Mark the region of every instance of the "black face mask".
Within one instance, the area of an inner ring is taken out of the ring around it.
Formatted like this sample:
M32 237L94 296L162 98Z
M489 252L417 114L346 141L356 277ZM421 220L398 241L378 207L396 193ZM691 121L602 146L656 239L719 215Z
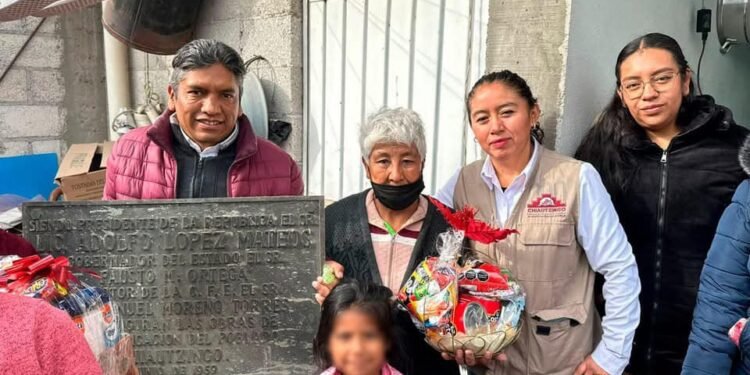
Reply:
M417 200L425 187L422 176L418 180L413 183L398 186L377 184L371 181L371 184L376 198L386 207L392 210L398 211L407 208Z

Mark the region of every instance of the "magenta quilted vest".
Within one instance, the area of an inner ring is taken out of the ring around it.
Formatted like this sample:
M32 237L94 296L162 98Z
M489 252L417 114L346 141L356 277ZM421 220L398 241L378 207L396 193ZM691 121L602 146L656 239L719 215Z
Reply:
M173 136L170 123L171 112L167 111L159 117L153 125L133 130L120 138L113 148L107 164L104 200L175 199L176 189L176 176L177 168L173 150ZM238 121L239 130L236 159L230 168L227 184L228 188L227 196L232 197L267 196L282 196L303 195L304 188L299 167L287 153L271 142L256 137L247 117L243 114Z

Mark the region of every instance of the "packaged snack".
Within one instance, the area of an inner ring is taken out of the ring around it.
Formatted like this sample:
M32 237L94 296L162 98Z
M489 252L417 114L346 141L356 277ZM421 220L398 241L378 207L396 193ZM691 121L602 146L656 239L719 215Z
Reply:
M399 298L414 319L417 326L421 329L450 329L452 312L458 301L458 289L456 267L456 262L460 248L454 246L463 242L463 233L452 231L440 235L440 239L445 246L439 258L429 258L421 262L399 293Z
M15 261L21 258L20 257L15 255L10 255L12 256L0 256L0 271L4 270L12 266L14 261Z
M491 334L497 327L502 309L502 303L498 300L474 296L470 294L461 294L454 319L457 331L473 336L481 334Z
M21 257L14 255L10 256L0 256L0 293L7 293L7 289L6 286L8 281L6 276L4 276L4 271L9 268L13 266L13 263Z
M457 263L466 237L475 241L489 243L501 240L516 231L494 228L473 218L475 213L470 207L454 214L438 202L433 201L454 228L440 235L438 248L439 256L426 258L415 270L398 294L398 299L405 310L409 312L416 326L425 333L426 340L437 350L452 353L459 349L471 350L479 357L488 352L496 354L509 345L517 338L521 325L520 317L525 305L525 296L520 285L515 281L508 270L472 258L464 259L463 267Z
M72 269L67 258L47 256L43 258L36 256L15 259L10 262L0 259L0 291L43 299L58 308L68 313L81 331L106 375L122 375L137 374L132 338L123 332L123 319L119 315L119 310L108 292L97 285L98 275L90 271Z

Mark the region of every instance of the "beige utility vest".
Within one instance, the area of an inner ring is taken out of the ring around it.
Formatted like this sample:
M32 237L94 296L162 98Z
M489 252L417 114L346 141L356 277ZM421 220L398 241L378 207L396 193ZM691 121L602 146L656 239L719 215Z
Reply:
M594 274L582 249L578 243L576 234L579 206L580 162L537 146L540 153L538 163L527 178L525 190L503 227L516 229L521 233L512 235L505 240L490 246L472 241L472 249L480 258L510 269L526 292L526 309L521 319L523 324L518 340L505 351L509 359L491 373L507 375L526 374L573 374L577 366L591 353L601 337L600 318L593 304ZM457 210L467 205L477 208L479 219L495 224L495 196L480 175L484 161L480 160L463 168L458 179L454 195L454 206Z

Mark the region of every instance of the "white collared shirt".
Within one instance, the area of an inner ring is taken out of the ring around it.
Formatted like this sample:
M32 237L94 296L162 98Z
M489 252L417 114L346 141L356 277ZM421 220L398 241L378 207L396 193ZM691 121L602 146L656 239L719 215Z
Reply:
M219 152L227 148L237 139L239 124L236 124L231 134L221 142L213 146L208 147L202 150L199 145L192 140L184 131L180 126L180 132L190 147L197 152L201 159L214 157L218 156ZM170 119L171 123L179 126L177 119L175 114L171 114Z
M601 341L592 354L594 361L610 374L621 374L628 364L635 332L640 320L640 306L638 298L641 286L634 255L610 198L598 173L590 163L583 163L580 170L579 215L577 225L577 240L585 252L591 268L596 272L603 274L605 281L603 288L606 314L602 322L603 335ZM496 225L501 227L507 220L525 190L529 174L538 165L540 145L534 140L534 150L531 158L526 166L507 188L503 191L489 157L485 161L481 173L482 178L495 196ZM455 188L460 172L460 168L438 192L435 197L445 204L452 207Z

